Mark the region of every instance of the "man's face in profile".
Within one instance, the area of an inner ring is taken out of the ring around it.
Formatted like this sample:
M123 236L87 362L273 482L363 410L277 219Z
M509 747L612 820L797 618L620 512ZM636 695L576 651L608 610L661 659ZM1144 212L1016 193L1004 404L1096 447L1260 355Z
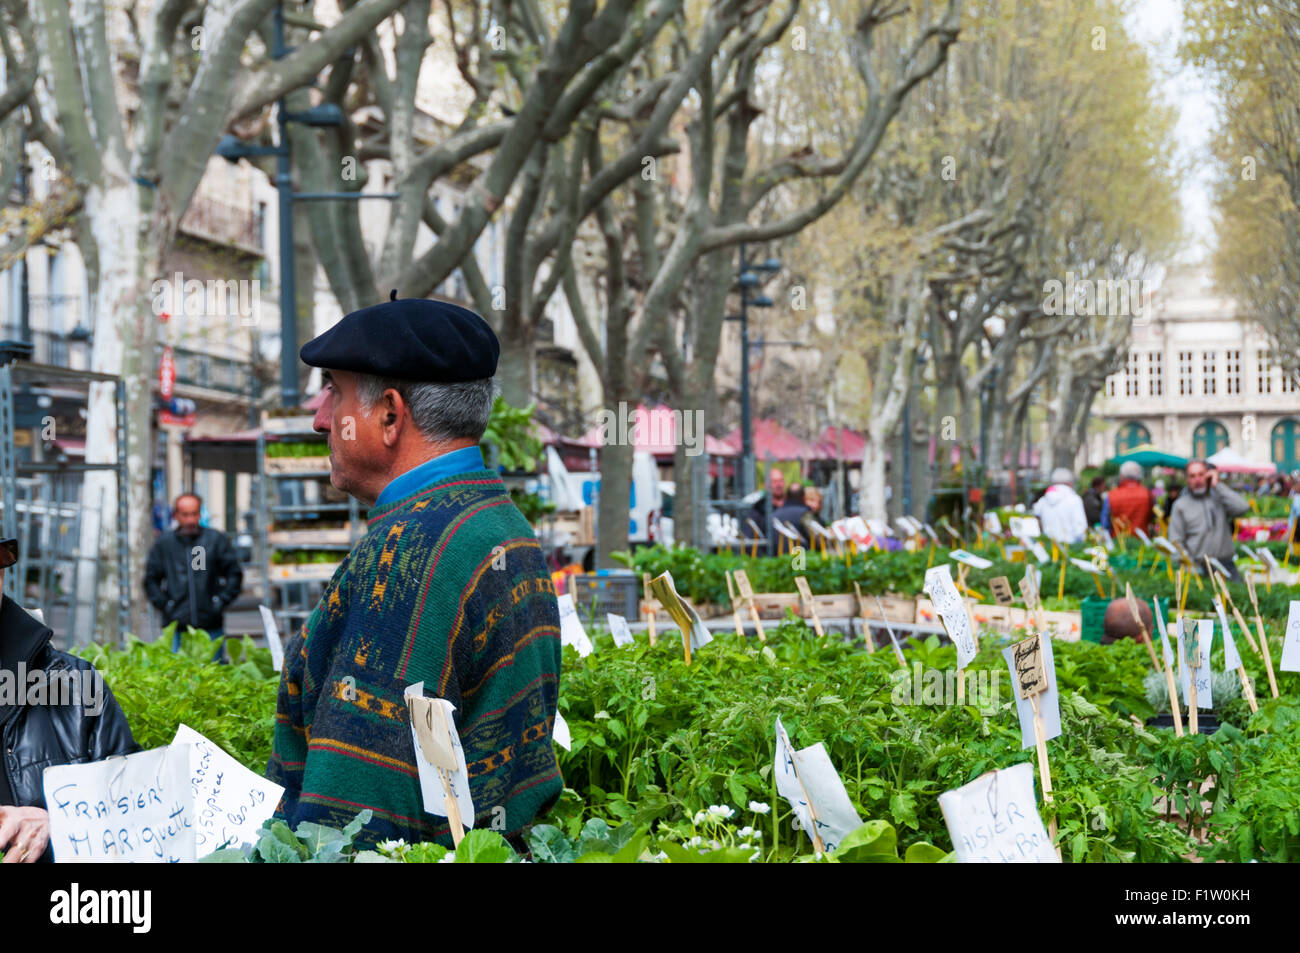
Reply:
M771 490L771 495L773 502L780 502L784 500L785 494L785 481L783 472L778 469L774 469L769 478L769 483Z

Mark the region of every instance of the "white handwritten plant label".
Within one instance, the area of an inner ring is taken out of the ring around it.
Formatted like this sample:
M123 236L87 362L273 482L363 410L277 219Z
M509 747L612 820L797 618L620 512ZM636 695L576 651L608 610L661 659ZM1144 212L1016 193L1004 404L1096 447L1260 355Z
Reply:
M1294 600L1289 603L1289 611L1286 629L1284 635L1280 669L1286 671L1300 671L1300 601Z
M1190 679L1194 667L1189 664L1184 664L1184 660L1194 658L1199 659L1199 665L1195 669L1198 708L1213 709L1209 655L1213 636L1213 620L1191 620L1196 623L1195 644L1185 645L1191 634L1185 631L1184 620L1181 616L1177 628L1180 686L1184 704L1190 707Z
M283 670L284 655L283 645L273 613L267 606L259 605L259 610L263 624L265 638L272 657L272 666L274 671L279 672Z
M948 554L950 559L963 563L977 569L986 569L992 567L992 561L961 549L953 550Z
M1039 641L1042 671L1046 675L1047 687L1033 696L1037 701L1038 709L1044 730L1044 740L1050 740L1061 735L1060 703L1054 664L1053 639L1045 634ZM1020 697L1020 691L1013 691L1022 734L1022 749L1036 747L1033 702L1030 697ZM1014 686L1018 687L1021 683L1014 654L1016 645L1012 644L1003 649L1002 653Z
M1158 632L1161 640L1163 660L1166 668L1173 668L1174 660L1170 645L1170 640L1168 635L1158 599L1152 598L1152 604L1154 608Z
M1225 608L1220 597L1216 596L1213 600L1216 611L1218 615L1221 629L1224 634L1225 656L1225 670L1230 671L1235 670L1240 664L1239 658L1237 664L1228 664L1228 644L1232 639ZM1235 644L1232 651L1235 653Z
M1092 574L1099 575L1103 572L1100 568L1091 562L1086 561L1075 557L1070 557L1070 562L1078 568L1084 571Z
M1027 609L1032 610L1037 609L1040 603L1037 570L1032 566L1026 566L1025 572L1019 584L1019 588Z
M590 654L593 649L592 644L579 618L571 592L556 596L559 608L561 637L561 645L571 645L575 648L579 655L584 657Z
M281 786L264 778L250 770L201 733L182 723L178 728L172 745L190 745L190 775L194 805L196 851L200 858L226 846L236 847L257 842L263 821L272 816L284 790Z
M1002 533L1002 527L998 514L994 512L984 514L984 528L991 533L997 535Z
M1133 532L1145 547L1151 545L1151 541L1148 535L1140 528L1135 528Z
M923 524L924 531L931 539L934 544L939 544L940 540L935 530L932 525L927 522Z
M1180 555L1177 549L1168 539L1163 536L1158 536L1153 539L1153 545L1169 554L1170 556L1179 557Z
M620 615L612 613L607 613L607 622L611 635L616 646L623 646L633 644L634 639L626 619Z
M446 797L439 771L445 775L458 806L463 826L472 830L474 823L474 808L470 790L465 756L454 722L455 707L445 698L425 698L423 681L405 687L404 696L412 717L411 731L425 812L436 816L448 817Z
M833 851L845 837L864 823L854 809L841 780L821 742L806 748L795 750L778 716L776 720L776 753L774 766L777 792L790 803L799 828L805 831L811 841L815 830L827 852Z
M1265 547L1260 547L1257 553L1265 563L1267 563L1270 569L1280 571L1281 568L1273 554L1270 550Z
M143 863L195 862L196 858L196 834L189 744L176 744L99 762L45 768L43 786L50 823L50 839L56 862Z
M1225 671L1235 671L1242 667L1242 661L1233 636L1230 629L1225 623L1223 628L1224 636L1224 647Z
M957 650L958 668L964 668L974 659L976 652L972 630L965 606L953 582L948 563L926 570L924 588Z
M554 743L559 745L566 750L571 750L571 734L570 729L563 717L557 709L554 720L553 731L553 739Z
M1028 541L1036 539L1042 535L1041 527L1037 517L1010 517L1009 521L1012 535L1024 541Z
M939 802L959 863L1056 863L1060 862L1038 812L1034 791L1033 770L1025 761L1010 768L992 771L959 788L940 794Z

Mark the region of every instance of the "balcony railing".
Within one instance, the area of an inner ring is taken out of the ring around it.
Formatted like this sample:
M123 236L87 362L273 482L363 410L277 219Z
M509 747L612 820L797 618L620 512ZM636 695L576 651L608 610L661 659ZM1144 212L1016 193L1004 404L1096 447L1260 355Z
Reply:
M195 195L179 221L179 229L187 234L223 245L234 245L259 254L263 254L258 216L253 210L240 208L200 195Z
M249 394L251 369L247 362L208 354L190 349L178 347L174 351L177 384L199 387L243 396Z

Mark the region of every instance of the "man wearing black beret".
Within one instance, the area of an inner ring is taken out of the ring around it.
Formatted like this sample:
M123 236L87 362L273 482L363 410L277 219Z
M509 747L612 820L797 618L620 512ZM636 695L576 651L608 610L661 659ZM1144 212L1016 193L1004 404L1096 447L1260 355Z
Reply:
M329 438L332 483L370 507L367 534L344 559L309 619L287 647L269 776L286 788L276 814L295 828L305 820L341 828L365 807L375 814L358 839L370 845L387 839L436 840L452 847L447 819L426 813L404 694L407 686L423 681L426 694L450 700L467 764L475 827L488 827L513 838L557 799L563 785L551 741L557 707L560 649L558 609L549 571L533 530L511 500L498 474L486 469L478 446L491 412L499 344L487 321L473 312L445 302L397 298L353 313L300 349L304 363L323 368L325 398L313 426Z

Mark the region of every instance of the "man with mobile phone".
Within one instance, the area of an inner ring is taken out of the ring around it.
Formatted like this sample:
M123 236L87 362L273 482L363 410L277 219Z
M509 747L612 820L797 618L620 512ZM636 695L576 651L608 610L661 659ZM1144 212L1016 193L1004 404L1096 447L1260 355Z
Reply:
M1181 494L1173 505L1170 517L1168 538L1183 547L1194 561L1197 572L1204 572L1204 557L1209 556L1220 561L1227 568L1232 579L1241 578L1234 564L1233 521L1247 512L1250 506L1240 495L1218 481L1218 472L1201 460L1191 460L1187 468L1187 491Z

